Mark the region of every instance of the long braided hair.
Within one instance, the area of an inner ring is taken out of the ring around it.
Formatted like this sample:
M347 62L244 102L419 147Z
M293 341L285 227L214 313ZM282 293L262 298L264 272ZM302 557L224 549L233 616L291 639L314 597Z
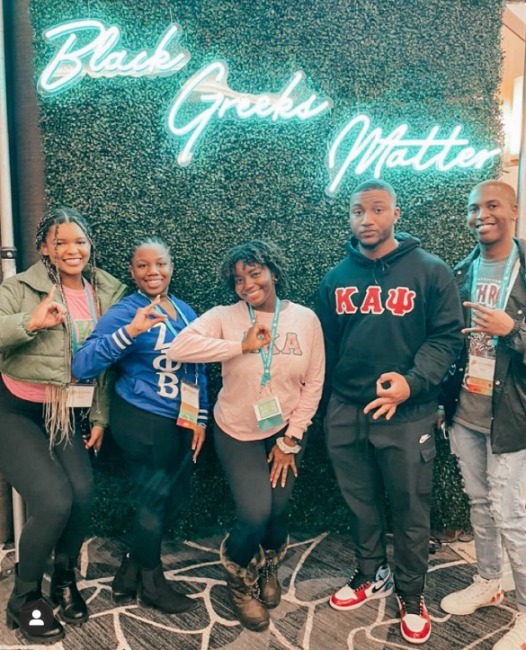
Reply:
M37 226L35 244L42 262L46 268L51 281L55 286L65 309L66 347L66 367L71 375L71 360L73 352L71 338L74 332L72 320L67 307L67 303L60 272L48 255L43 254L42 248L50 232L53 232L53 243L56 258L59 226L65 223L73 223L79 226L90 244L91 251L88 278L95 294L95 302L98 314L100 314L100 302L98 298L98 288L97 269L95 261L96 256L91 228L83 216L76 209L64 207L57 207L49 210L42 218ZM45 427L50 437L50 447L69 439L74 430L74 420L72 410L67 407L68 393L66 389L70 386L65 387L48 384L46 391L46 400L44 408Z

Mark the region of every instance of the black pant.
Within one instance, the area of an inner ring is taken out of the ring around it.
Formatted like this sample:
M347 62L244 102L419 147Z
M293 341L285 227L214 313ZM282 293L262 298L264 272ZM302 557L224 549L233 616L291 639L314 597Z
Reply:
M51 452L43 418L43 405L19 399L10 393L3 381L0 381L0 470L6 479L24 499L29 513L20 537L18 574L22 580L31 581L41 580L47 562L54 549L56 564L64 564L78 555L89 524L93 499L93 477L90 462L79 431L72 436L71 441L55 445Z
M238 519L231 531L227 543L228 557L241 566L247 566L256 553L260 545L266 549L278 550L286 541L288 528L288 504L295 482L295 478L289 469L285 488L279 484L273 489L269 479L270 466L267 460L268 455L275 443L276 437L283 435L283 431L263 440L251 441L241 441L234 439L216 426L214 430L214 438L216 451L225 473L235 502ZM299 466L304 450L304 444L302 450L296 456L296 465Z
M112 400L110 422L113 435L129 464L135 488L135 513L132 530L130 548L132 556L144 568L153 569L160 564L162 536L167 527L173 523L181 508L187 504L190 496L192 456L191 444L193 435L192 430L177 426L175 420L150 413L134 406L115 394Z
M375 423L357 407L341 403L333 397L330 401L325 422L327 447L342 494L351 512L351 534L355 546L358 568L366 575L373 575L378 565L386 560L385 527L385 492L391 505L394 537L395 580L396 590L405 595L415 595L423 592L428 564L430 525L430 504L432 488L433 460L435 454L434 415L412 422L389 422L382 418Z

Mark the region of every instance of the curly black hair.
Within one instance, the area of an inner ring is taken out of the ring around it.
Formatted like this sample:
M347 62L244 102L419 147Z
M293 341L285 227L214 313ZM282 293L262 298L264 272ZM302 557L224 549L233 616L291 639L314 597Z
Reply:
M253 240L236 246L229 250L223 261L221 268L221 275L228 287L235 293L235 266L240 260L246 266L252 266L256 264L267 267L276 278L276 292L279 296L288 286L288 280L285 260L281 251L275 244L261 240Z

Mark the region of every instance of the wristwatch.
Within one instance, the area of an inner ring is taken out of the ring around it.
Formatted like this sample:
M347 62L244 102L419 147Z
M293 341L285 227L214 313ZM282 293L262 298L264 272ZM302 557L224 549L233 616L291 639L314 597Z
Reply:
M301 450L301 445L299 444L299 440L291 436L286 436L295 442L295 446L290 446L286 444L283 437L278 437L276 440L276 444L281 451L286 454L298 454Z

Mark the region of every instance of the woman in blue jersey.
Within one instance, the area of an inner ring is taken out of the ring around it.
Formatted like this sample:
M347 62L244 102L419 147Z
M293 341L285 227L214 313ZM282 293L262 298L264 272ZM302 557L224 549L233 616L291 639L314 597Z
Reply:
M168 613L179 613L190 609L196 602L172 588L165 578L161 563L161 544L163 531L189 499L192 461L196 461L204 441L208 407L204 366L175 362L167 358L166 351L177 334L197 317L192 308L168 292L173 266L168 247L162 241L149 239L140 243L133 252L130 270L138 290L115 305L98 322L94 332L74 357L73 372L79 380L98 376L102 370L111 365L117 373L110 413L110 424L113 435L128 461L136 491L135 513L129 549L112 583L112 598L119 603L131 602L138 595L141 603Z

